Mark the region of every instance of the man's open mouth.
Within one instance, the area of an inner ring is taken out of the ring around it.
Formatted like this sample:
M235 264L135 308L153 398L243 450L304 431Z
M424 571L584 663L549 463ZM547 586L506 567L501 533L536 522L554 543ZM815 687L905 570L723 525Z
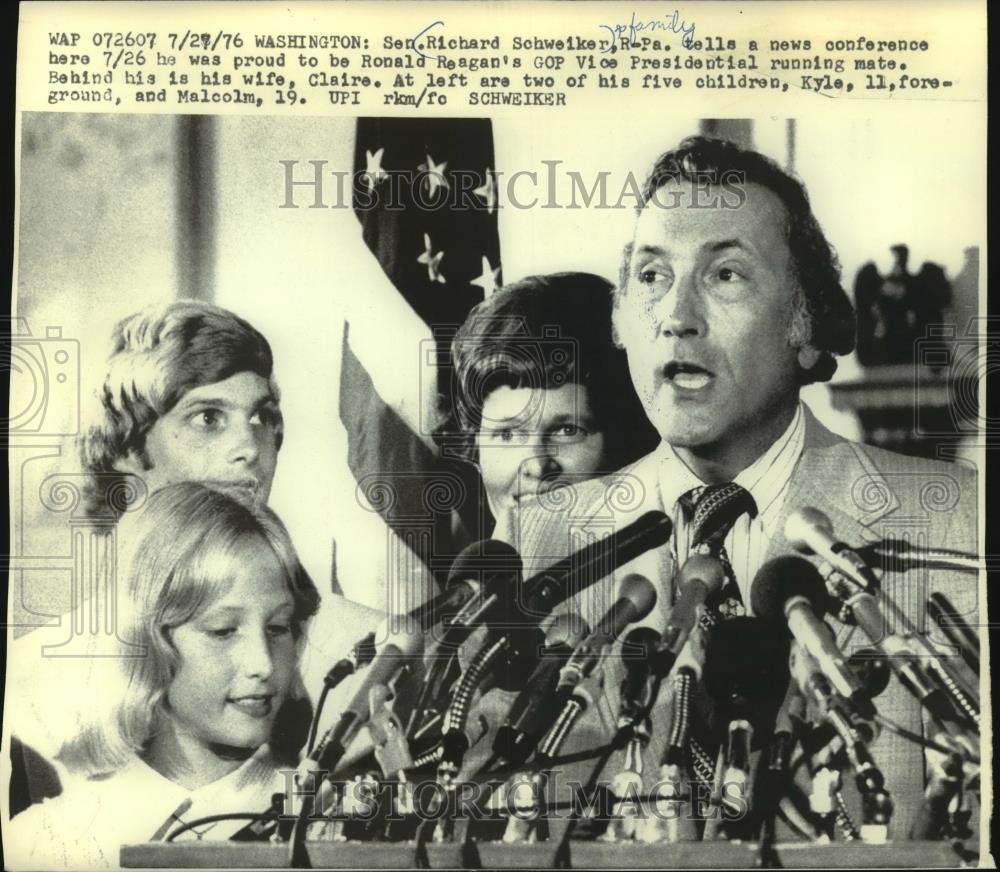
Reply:
M667 381L676 387L688 390L696 390L706 387L715 375L705 368L691 362L671 361L664 369L664 375Z

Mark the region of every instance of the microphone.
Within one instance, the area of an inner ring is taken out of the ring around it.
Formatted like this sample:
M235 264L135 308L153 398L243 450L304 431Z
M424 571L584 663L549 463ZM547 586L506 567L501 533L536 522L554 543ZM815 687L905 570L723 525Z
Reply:
M877 649L885 653L889 665L902 684L931 715L944 724L953 737L960 738L961 728L956 719L965 718L978 727L980 716L975 700L967 697L939 659L939 654L929 658L921 657L910 643L911 639L919 638L914 634L906 617L893 603L887 602L891 615L903 624L906 635L890 632L879 601L872 594L862 591L853 591L844 599L858 625Z
M817 569L804 558L789 555L771 560L761 567L751 586L751 601L754 614L768 618L780 618L783 614L794 638L813 657L836 691L851 701L854 706L867 715L874 714L874 709L861 683L836 645L827 626L820 620L825 611L826 589Z
M456 677L458 649L479 625L485 622L494 611L507 609L514 599L521 579L522 566L520 557L513 547L499 540L485 540L470 544L456 558L449 573L446 592L440 597L445 605L431 609L428 614L445 616L441 628L435 634L435 640L426 650L427 672L419 698L413 710L407 732L412 740L421 732L421 724L427 725L439 712ZM427 633L436 621L421 624ZM457 613L448 613L457 606Z
M602 657L604 648L613 643L628 625L644 619L651 611L657 599L656 590L647 578L637 573L630 573L621 582L618 589L618 597L601 619L596 628L576 648L566 665L561 669L555 695L563 701L574 687L592 672Z
M648 714L656 700L662 678L668 673L674 662L672 653L661 647L662 637L658 631L646 626L632 628L625 637L622 648L625 670L620 689L620 703L617 725L620 730L638 726ZM635 657L627 656L627 652L637 648L640 653Z
M786 537L793 546L807 554L817 553L854 585L854 589L841 594L855 617L875 645L883 646L893 662L898 652L901 660L892 664L898 676L921 702L930 709L930 703L936 707L934 714L947 722L952 719L933 697L934 683L929 681L912 648L895 635L887 632L877 600L870 594L879 590L878 580L860 555L834 536L830 519L815 508L803 508L790 515L785 530ZM915 632L911 623L890 598L884 602L890 615L904 627L906 634L931 657L929 669L963 715L978 726L980 718L977 701L963 690L958 679L945 662L940 662L933 647L923 635Z
M904 540L891 538L865 547L861 551L889 571L904 572L912 569L949 570L977 574L982 561L977 554L941 548L918 548Z
M568 663L561 669L555 695L561 706L556 719L541 741L535 764L543 768L550 763L582 712L594 705L603 686L603 670L596 668L601 660L604 648L615 640L628 624L644 619L655 605L656 593L651 583L644 576L633 573L624 578L618 588L619 597L602 618L595 629L578 645Z
M766 750L753 792L754 816L761 831L761 841L774 838L775 819L780 802L789 792L792 780L792 756L799 730L806 717L806 701L796 681L790 675L784 698L776 716L772 733L765 746Z
M458 646L475 628L488 621L497 608L513 601L513 591L521 581L522 563L520 556L514 548L505 542L490 539L474 543L464 549L453 562L446 585L451 590L472 589L473 595L467 596L460 610L448 620L447 643Z
M960 615L947 597L940 593L936 592L931 594L927 602L928 613L945 634L951 644L955 645L967 666L978 676L980 668L979 641L978 636Z
M792 649L789 665L793 679L804 695L813 701L823 719L832 729L841 742L848 761L855 775L855 782L865 801L865 806L878 816L888 819L892 810L892 801L885 787L884 775L875 763L867 746L878 736L874 708L870 713L858 711L835 692L828 677L817 662L803 646L795 645Z
M364 674L352 700L348 703L337 722L325 734L313 750L311 759L304 761L302 771L332 771L344 754L348 745L371 716L370 693L377 685L389 685L393 678L419 651L422 639L415 634L391 634L378 648L374 659Z
M656 802L661 811L656 820L650 819L645 835L646 842L664 838L671 842L695 840L699 838L692 814L684 810L693 811L693 801L687 794L694 791L694 783L688 776L685 765L685 755L690 743L690 732L696 686L700 680L706 657L706 632L697 620L705 606L697 606L694 623L669 673L671 701L666 741L661 755L659 771L661 785L670 787L669 791L659 790Z
M673 780L672 775L683 765L686 746L688 746L695 689L702 676L706 655L706 633L696 622L670 671L670 690L672 697L672 704L666 742L661 759L661 774L669 771L668 780Z
M663 643L676 659L683 647L696 621L697 608L722 589L726 576L725 569L722 563L717 557L697 554L688 558L675 576L675 582L679 592L678 598L670 612L667 625L663 633Z
M818 554L838 572L859 587L866 590L877 589L878 582L872 570L859 554L848 545L836 538L830 518L819 510L811 507L803 507L792 513L785 523L785 537L793 548L806 555Z
M561 703L555 692L560 670L565 662L591 630L577 613L565 613L558 616L549 628L539 663L523 690L511 706L504 724L498 729L492 749L514 765L522 763L534 749L546 729L558 716Z
M785 694L790 640L783 624L760 617L739 616L720 621L706 632L706 650L701 681L709 703L703 718L705 725L721 743L725 738L724 732L732 721L748 721L757 736L769 735Z
M522 599L524 612L540 619L551 612L553 608L644 553L667 542L672 532L672 521L662 512L651 510L620 530L611 533L599 540L586 546L524 581Z
M375 642L375 632L370 632L355 644L348 655L337 661L324 678L324 684L329 689L333 689L342 681L351 675L359 668L367 665L373 660L376 653Z
M769 743L768 770L783 775L789 771L797 730L797 725L804 721L806 704L805 699L796 681L790 678L784 699L776 717L773 733Z

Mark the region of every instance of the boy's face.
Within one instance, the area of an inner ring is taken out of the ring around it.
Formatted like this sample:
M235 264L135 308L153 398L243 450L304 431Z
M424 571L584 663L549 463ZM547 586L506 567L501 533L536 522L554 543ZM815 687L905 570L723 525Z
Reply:
M196 481L223 490L249 503L265 503L270 493L276 466L281 417L278 401L268 381L256 373L240 372L220 382L196 387L185 393L172 409L157 420L146 436L144 456L123 458L119 470L139 475L151 492L173 482Z

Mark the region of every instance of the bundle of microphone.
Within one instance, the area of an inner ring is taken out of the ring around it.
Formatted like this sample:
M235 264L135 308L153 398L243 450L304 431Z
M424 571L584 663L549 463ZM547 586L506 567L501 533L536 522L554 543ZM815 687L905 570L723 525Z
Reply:
M762 850L785 830L811 840L887 840L896 802L921 802L912 830L896 837L954 839L968 836L969 798L979 790L979 639L944 595L931 594L926 609L953 649L947 657L881 589L870 559L836 539L828 519L815 509L800 509L789 518L784 535L796 552L765 562L750 586L750 617L722 618L715 609L728 570L718 558L694 554L671 579L651 580L634 572L621 577L607 610L590 627L577 610L576 595L670 538L671 523L657 511L526 579L519 556L509 545L491 540L471 545L454 562L444 594L403 618L406 632L370 634L326 676L330 688L357 672L354 695L309 749L289 790L239 836L286 841L293 865L308 866L307 839L452 841L460 824L466 840L538 841L548 838L557 819L573 837L620 841L759 840ZM932 767L921 798L895 796L871 747L885 729L923 746ZM880 715L875 702L894 679L920 703L925 730L909 730ZM612 701L613 724L597 747L565 749L582 719L597 724L604 701ZM593 774L582 795L567 796L555 776L564 765L589 761ZM863 632L868 644L846 656L828 619ZM494 689L506 712L485 717L479 704ZM656 609L658 594L674 593L672 607ZM352 744L372 749L345 762ZM949 569L969 556L950 555Z

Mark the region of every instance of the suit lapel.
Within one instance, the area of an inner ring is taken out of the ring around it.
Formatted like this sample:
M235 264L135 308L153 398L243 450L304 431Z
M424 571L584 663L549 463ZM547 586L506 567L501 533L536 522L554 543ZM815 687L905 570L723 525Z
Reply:
M818 509L828 516L839 539L859 546L878 538L873 528L884 516L898 508L899 503L883 476L866 455L846 440L832 433L821 424L806 407L806 431L803 452L794 470L777 529L768 549L767 560L793 551L785 536L784 527L788 517L794 510L807 506Z

